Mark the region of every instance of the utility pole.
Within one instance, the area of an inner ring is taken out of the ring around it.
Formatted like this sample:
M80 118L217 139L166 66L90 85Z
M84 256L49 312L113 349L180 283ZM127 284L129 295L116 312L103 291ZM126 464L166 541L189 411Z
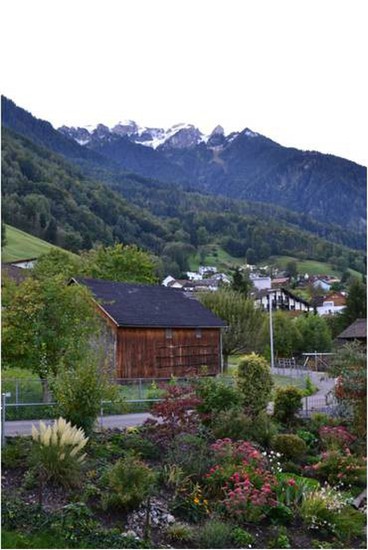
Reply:
M271 362L271 370L275 369L274 368L274 355L273 336L273 332L272 311L272 291L269 291L268 295L269 303L269 322L270 338L270 342Z

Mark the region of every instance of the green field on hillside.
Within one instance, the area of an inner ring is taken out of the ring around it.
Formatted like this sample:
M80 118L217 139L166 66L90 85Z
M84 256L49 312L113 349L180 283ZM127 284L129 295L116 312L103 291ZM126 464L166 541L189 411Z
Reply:
M245 261L245 258L236 258L227 253L219 244L213 244L207 245L201 247L202 250L189 257L189 265L191 270L196 271L200 265L209 265L216 266L219 271L227 271L237 266L244 265Z
M328 275L336 277L341 277L342 273L341 271L337 269L332 267L329 263L326 263L308 259L304 260L298 260L297 258L289 256L275 256L268 258L269 265L275 265L281 269L285 269L288 262L292 260L296 260L297 264L298 273L307 273L310 275ZM355 270L349 269L351 274L356 277L361 277L361 274Z
M42 254L45 253L54 248L58 248L53 245L13 227L6 224L6 238L7 242L2 251L2 262L8 262L31 258L36 258Z

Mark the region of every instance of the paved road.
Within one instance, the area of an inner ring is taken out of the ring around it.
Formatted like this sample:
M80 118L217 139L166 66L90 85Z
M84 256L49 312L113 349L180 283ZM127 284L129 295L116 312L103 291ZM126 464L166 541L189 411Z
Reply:
M308 397L308 410L321 409L325 404L326 396L334 386L334 379L327 377L326 373L320 372L306 372L302 374L310 375L311 381L320 389L314 395ZM134 413L130 414L99 417L98 422L98 428L118 428L136 426L143 424L146 419L152 417L149 413ZM39 420L22 420L18 421L7 421L5 424L5 436L30 435L32 424L38 424ZM296 373L289 369L274 369L274 372L281 375L285 375L295 377ZM43 420L47 424L52 423L52 420ZM272 413L273 404L270 404L269 409Z
M119 428L136 426L140 425L148 418L153 418L149 413L133 413L131 414L99 417L97 428ZM5 421L5 436L30 435L31 433L32 424L38 425L39 420L21 420L17 421ZM54 420L43 420L47 424L52 424Z

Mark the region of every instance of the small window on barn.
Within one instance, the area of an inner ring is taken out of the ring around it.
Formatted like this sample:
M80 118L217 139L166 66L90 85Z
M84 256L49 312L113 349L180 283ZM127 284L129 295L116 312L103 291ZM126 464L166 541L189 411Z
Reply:
M202 332L201 328L197 328L196 331L196 338L201 338L202 336Z
M172 339L173 335L172 330L171 328L167 328L166 330L165 328L165 335L166 339Z

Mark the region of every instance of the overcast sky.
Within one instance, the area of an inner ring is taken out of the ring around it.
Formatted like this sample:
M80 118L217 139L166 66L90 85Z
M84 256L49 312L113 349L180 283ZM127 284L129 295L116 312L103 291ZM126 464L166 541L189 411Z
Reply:
M224 126L226 133L248 127L285 145L335 154L366 165L368 160L367 125L367 0L36 0L2 0L1 64L1 92L38 117L49 120L54 126L92 124L100 122L110 125L124 119L133 119L142 125L167 127L180 122L192 123L208 133L218 124Z

